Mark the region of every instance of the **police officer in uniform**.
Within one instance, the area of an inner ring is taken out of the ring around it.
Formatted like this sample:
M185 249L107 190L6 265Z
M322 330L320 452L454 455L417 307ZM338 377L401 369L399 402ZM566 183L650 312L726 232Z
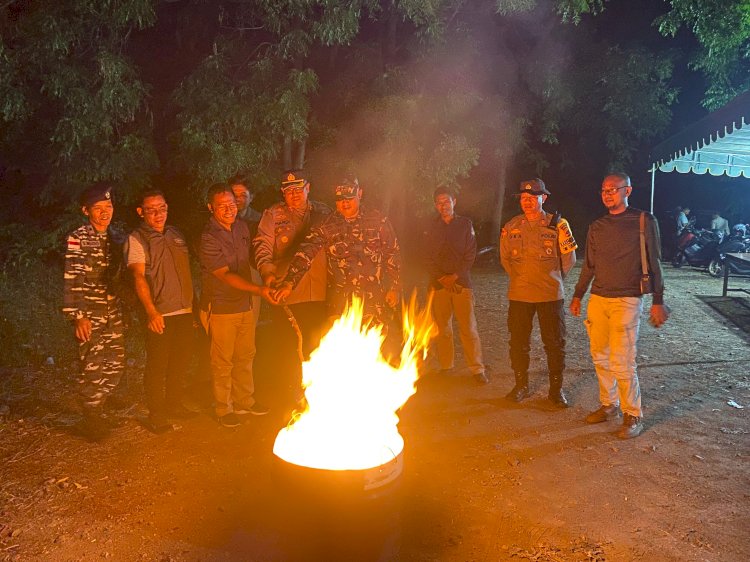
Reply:
M376 210L361 208L362 189L355 178L348 178L335 187L336 212L331 214L318 226L312 229L300 246L289 265L287 274L276 296L277 301L283 302L300 282L321 250L326 253L328 278L327 304L329 317L338 317L353 294L363 298L365 317L387 326L392 321L394 309L400 300L400 249L393 227L387 218Z
M102 415L103 402L120 380L124 367L124 335L121 303L115 290L121 271L125 233L110 226L114 210L111 183L101 182L88 187L81 195L80 204L88 222L68 235L64 271L63 313L73 322L82 366L78 378L80 399L84 416L83 433L89 440L97 441L109 434L110 426Z
M309 199L310 181L303 170L289 170L282 175L281 184L282 201L274 204L263 212L253 244L257 264L264 284L269 287L275 287L286 275L289 264L300 244L313 227L319 226L332 211L323 203ZM325 254L321 251L313 259L309 268L285 302L295 317L302 335L303 343L303 354L306 359L317 346L326 317L327 268ZM272 316L274 324L279 333L286 333L292 328L282 308L272 306ZM297 335L291 334L295 349L297 344Z
M558 216L546 213L542 207L550 193L541 178L521 181L519 197L523 213L510 220L502 229L500 241L501 262L509 277L508 296L509 300L508 325L510 336L510 359L515 378L515 386L506 396L517 403L529 396L528 377L530 338L534 314L538 316L541 337L547 357L550 384L548 397L553 404L560 407L568 407L568 402L562 388L565 359L565 338L566 332L563 301L564 292L563 279L576 262L575 250L577 246L567 222Z

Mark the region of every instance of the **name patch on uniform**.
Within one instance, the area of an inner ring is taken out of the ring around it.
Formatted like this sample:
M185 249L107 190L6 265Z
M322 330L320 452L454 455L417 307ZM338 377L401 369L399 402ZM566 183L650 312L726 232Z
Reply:
M542 233L541 234L541 238L545 240L553 240L557 238L557 234L550 232L551 233L544 232Z
M510 238L521 238L521 230L519 229L512 229L510 232Z
M101 244L99 240L89 240L83 239L85 240L81 240L81 246L84 247L101 247Z

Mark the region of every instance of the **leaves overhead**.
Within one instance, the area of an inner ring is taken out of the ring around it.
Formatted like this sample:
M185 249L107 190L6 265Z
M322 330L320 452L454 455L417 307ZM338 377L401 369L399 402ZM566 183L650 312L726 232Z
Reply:
M261 183L275 176L291 145L326 174L349 168L364 170L385 201L395 193L406 193L424 202L436 184L457 186L474 178L492 199L515 165L537 171L565 167L565 155L593 149L604 162L627 166L638 150L668 125L677 92L670 83L675 58L630 41L622 45L595 35L596 20L620 0L490 0L481 3L462 0L178 0L156 3L149 0L61 0L51 3L21 1L5 3L0 16L0 156L6 166L43 176L47 200L70 201L83 183L113 177L132 190L144 184L157 172L181 174L197 189L243 171ZM712 78L705 102L714 107L748 86L748 0L669 0L669 11L655 21L662 34L673 35L687 28L702 47L692 66Z

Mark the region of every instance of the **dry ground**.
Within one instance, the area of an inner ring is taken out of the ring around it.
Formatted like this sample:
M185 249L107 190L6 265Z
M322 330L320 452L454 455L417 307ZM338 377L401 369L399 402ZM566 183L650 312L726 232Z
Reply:
M750 553L750 419L750 349L746 336L696 297L720 294L720 282L698 271L667 269L668 299L674 313L667 326L657 331L644 322L638 352L647 430L637 439L621 442L613 434L617 424L585 425L582 417L597 406L597 390L581 319L569 318L567 391L573 407L561 412L547 408L544 363L537 359L532 366L533 397L519 406L502 399L512 383L507 361L505 278L496 268L476 271L477 313L492 381L482 388L465 375L425 377L401 414L406 450L399 533L380 559L411 561L577 560L741 561ZM294 560L275 504L270 451L276 431L285 421L281 412L253 420L234 431L220 427L207 415L186 422L174 432L159 437L149 433L136 421L141 405L118 411L125 423L104 444L88 444L69 432L75 417L68 409L70 373L53 370L0 371L0 560L82 561L103 559L173 561ZM127 397L137 391L137 368L131 375Z

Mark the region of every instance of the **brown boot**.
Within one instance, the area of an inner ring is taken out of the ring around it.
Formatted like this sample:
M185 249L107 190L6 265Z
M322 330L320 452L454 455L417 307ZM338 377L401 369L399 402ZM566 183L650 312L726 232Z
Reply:
M615 405L602 405L600 408L591 413L586 416L585 421L590 424L601 423L619 417L621 413L620 408Z

